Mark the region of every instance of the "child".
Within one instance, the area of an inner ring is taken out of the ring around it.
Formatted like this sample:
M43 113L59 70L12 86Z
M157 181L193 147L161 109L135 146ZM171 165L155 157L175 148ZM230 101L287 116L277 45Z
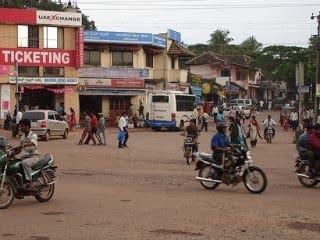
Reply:
M288 117L286 116L284 116L283 122L282 126L283 124L283 127L284 131L288 131L289 125Z

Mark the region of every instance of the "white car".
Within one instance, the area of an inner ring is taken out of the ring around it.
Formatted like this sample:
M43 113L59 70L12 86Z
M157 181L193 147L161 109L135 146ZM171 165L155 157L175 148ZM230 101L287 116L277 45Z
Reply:
M249 119L251 116L251 109L249 107L239 106L233 106L235 107L240 111L244 110L243 111L246 119ZM225 119L229 117L230 115L230 109L233 107L231 106L229 107L228 107L223 110L223 114Z
M29 119L31 122L31 130L38 135L38 138L41 138L45 140L45 141L49 141L51 136L62 136L63 138L67 138L69 131L69 126L67 122L59 115L59 113L53 110L44 110L38 109L40 110L29 110L24 112L22 118L23 119Z

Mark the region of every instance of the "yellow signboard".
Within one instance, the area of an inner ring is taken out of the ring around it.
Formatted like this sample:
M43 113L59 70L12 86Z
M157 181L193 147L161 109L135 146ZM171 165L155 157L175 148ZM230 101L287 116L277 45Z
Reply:
M208 94L210 92L211 88L210 84L208 83L203 83L202 86L202 91L204 94Z

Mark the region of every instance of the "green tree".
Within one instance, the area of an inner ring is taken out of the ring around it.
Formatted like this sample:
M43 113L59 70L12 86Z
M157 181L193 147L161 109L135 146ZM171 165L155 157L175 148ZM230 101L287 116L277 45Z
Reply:
M224 30L218 29L211 33L210 36L210 40L208 41L209 45L211 45L215 52L217 52L224 56L225 52L225 46L228 45L229 45L229 43L233 41L233 38L229 37L228 35L230 34L229 30Z
M240 44L240 47L243 52L244 53L252 57L253 56L257 53L262 50L262 48L263 44L258 42L254 36L251 36Z

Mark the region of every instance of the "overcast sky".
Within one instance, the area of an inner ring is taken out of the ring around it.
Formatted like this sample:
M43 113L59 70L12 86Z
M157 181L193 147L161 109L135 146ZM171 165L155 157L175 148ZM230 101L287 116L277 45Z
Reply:
M307 46L310 36L317 34L317 19L311 20L311 14L318 15L320 10L320 0L295 0L291 1L287 0L273 0L269 1L257 0L235 0L231 1L223 0L91 0L74 0L85 15L95 22L98 30L105 31L111 31L149 33L162 33L170 29L176 30L182 34L182 41L186 44L206 43L210 38L210 34L217 29L230 30L229 36L235 40L231 44L238 44L252 36L265 46L276 44L281 45Z

